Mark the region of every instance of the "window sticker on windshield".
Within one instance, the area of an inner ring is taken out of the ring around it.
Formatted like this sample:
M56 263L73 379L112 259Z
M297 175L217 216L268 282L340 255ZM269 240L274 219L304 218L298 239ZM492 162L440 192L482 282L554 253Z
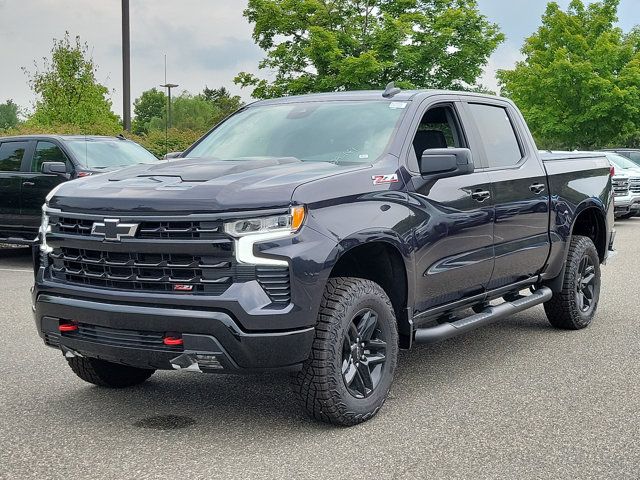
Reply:
M369 155L367 154L360 154L359 157L359 159L368 159L369 157Z
M394 109L402 109L406 108L407 104L407 102L392 102L389 104L389 108Z

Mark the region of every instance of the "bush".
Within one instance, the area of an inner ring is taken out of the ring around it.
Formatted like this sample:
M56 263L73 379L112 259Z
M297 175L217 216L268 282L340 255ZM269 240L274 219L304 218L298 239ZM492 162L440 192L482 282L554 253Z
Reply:
M183 151L191 145L202 136L203 132L192 130L185 130L173 128L168 130L166 138L164 130L152 130L143 135L138 135L125 133L126 137L140 144L155 155L160 158L167 153L178 151Z

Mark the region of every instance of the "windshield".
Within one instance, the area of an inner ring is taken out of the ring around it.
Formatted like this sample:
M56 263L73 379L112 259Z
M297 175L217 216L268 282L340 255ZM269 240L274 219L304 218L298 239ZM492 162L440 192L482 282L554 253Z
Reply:
M72 150L77 161L85 168L103 169L107 168L128 166L143 163L151 163L159 161L155 156L135 142L120 139L102 138L100 139L90 138L80 139L66 140L66 145Z
M638 168L638 166L632 161L622 155L609 153L606 155L610 162L614 164L614 166L623 169Z
M209 134L185 156L192 157L211 157L221 160L234 160L259 157L294 157L302 161L342 163L371 163L382 155L406 106L406 102L381 101L349 101L315 102L269 105L251 107L233 116Z

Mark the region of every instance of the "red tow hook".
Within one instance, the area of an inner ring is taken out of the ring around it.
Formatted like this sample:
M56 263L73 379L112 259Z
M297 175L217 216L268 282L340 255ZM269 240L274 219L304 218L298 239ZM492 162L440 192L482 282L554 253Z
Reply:
M63 323L58 326L60 332L70 332L77 331L78 329L78 325L73 323Z
M168 346L178 346L183 345L183 340L182 338L174 337L166 337L163 339L163 343Z

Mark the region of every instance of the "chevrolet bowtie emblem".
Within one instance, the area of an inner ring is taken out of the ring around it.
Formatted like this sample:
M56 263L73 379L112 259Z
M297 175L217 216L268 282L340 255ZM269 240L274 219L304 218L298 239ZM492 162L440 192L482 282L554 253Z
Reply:
M105 241L119 241L123 238L134 238L139 224L125 223L120 223L120 219L104 219L104 222L94 222L92 227L91 234L98 236L103 236Z

